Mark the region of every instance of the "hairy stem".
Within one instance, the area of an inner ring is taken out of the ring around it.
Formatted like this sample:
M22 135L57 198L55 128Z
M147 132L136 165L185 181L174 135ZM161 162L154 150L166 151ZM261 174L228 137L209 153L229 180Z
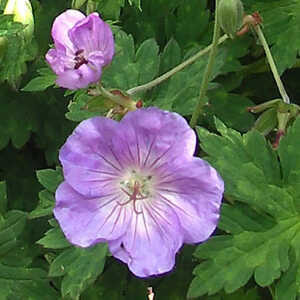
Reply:
M276 66L269 47L262 31L259 25L255 25L254 28L263 47L272 72L278 88L282 98L285 103L289 104L290 102L289 96L288 96L286 91L284 87L280 77Z
M127 90L127 93L132 95L136 93L148 90L158 85L186 67L191 64L193 63L199 58L209 52L212 48L212 44L201 50L194 55L175 67L169 71L160 76L155 79L154 80L142 85ZM228 37L226 34L219 38L220 39L216 42L219 44L223 43Z
M211 46L211 48L208 61L202 81L199 94L198 102L196 108L193 113L190 121L190 125L192 128L196 126L197 122L197 121L202 110L202 105L201 100L205 97L210 79L213 67L213 66L217 51L219 35L220 35L220 27L218 23L218 13L216 8L215 13L215 20L214 27L213 40ZM215 0L215 6L217 9L219 0Z

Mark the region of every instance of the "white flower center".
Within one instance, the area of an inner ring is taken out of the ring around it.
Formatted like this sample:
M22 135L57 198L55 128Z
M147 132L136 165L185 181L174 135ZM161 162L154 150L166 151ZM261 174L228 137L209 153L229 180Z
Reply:
M128 197L128 200L124 201L121 203L119 202L120 205L126 205L132 202L134 210L137 214L142 213L137 210L136 203L137 201L144 200L151 198L153 191L153 176L148 174L144 174L133 169L132 169L123 176L120 182L120 188L123 193Z

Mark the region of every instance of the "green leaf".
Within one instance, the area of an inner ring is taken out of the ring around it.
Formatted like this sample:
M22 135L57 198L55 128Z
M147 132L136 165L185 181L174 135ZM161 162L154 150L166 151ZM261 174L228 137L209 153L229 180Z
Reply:
M61 168L57 167L56 170L50 169L48 169L40 170L36 172L38 180L45 188L51 192L55 192L59 184L63 181L63 177L62 173Z
M58 299L58 295L56 291L51 287L49 282L47 279L47 274L44 270L36 268L29 268L13 267L7 266L0 264L0 280L1 300L20 299L45 299L47 300Z
M292 127L289 128L286 136L280 141L280 145L278 149L280 160L283 170L283 178L285 183L288 184L291 178L294 174L300 170L300 150L299 152L300 142L299 136L300 128L300 118L298 117L295 121Z
M51 215L55 204L55 200L53 194L46 190L42 190L44 191L39 192L39 201L38 205L34 210L30 212L29 217L31 219L39 218L40 217L47 216Z
M220 121L216 119L216 127L221 136L209 133L206 129L198 128L197 130L202 148L209 155L209 159L220 173L225 182L225 196L233 205L223 204L219 228L231 234L216 236L196 248L195 256L202 261L194 270L195 277L190 286L188 294L191 297L196 297L206 294L214 294L223 288L227 294L235 291L246 284L253 275L257 284L263 287L268 286L278 279L278 284L276 291L279 300L294 299L300 291L296 288L297 282L290 280L300 275L300 227L299 182L298 171L300 121L296 120L286 136L282 138L279 152L280 160L263 136L256 131L252 131L242 136L237 132L228 128ZM295 252L296 256L291 255ZM294 158L294 154L298 157Z
M99 115L99 111L90 111L86 109L88 103L91 99L91 97L86 93L82 91L78 91L75 95L72 101L70 102L68 106L69 112L66 113L66 118L72 121L79 122L96 116Z
M277 1L253 1L254 4L251 7L251 11L259 11L263 19L263 32L265 33L268 44L272 46L271 51L280 74L281 74L287 69L292 67L296 62L298 53L300 49L300 35L298 23L300 16L300 3L296 0L289 1L283 0Z
M23 147L25 143L29 140L32 132L37 130L40 120L38 105L38 102L30 96L30 97L19 98L19 94L13 92L9 90L7 86L2 86L1 90L0 105L1 106L0 113L0 150L7 146L10 139L14 147L19 148Z
M20 78L27 70L26 62L34 59L37 53L37 44L33 41L29 44L25 42L24 36L22 34L18 35L16 34L9 36L5 37L6 41L6 48L3 57L2 62L0 65L0 81L6 81L17 90L20 82Z
M30 82L29 81L23 89L22 87L22 91L31 92L39 91L43 91L49 87L55 84L56 76L49 68L44 68L37 71L40 73L40 76L33 78Z
M209 105L205 110L209 117L216 116L225 123L228 127L236 129L243 132L248 131L253 125L254 121L254 117L251 113L247 111L247 107L252 106L253 102L247 98L240 95L228 93L224 90L219 87L216 89L212 90L208 93Z
M218 227L227 233L236 234L242 233L244 231L264 232L267 229L272 228L275 224L274 220L270 217L266 215L262 215L257 212L247 205L240 203L235 203L234 205L224 204L222 206L221 214L221 218L219 222Z
M268 286L276 279L280 277L281 273L287 270L289 266L288 252L290 247L289 242L295 238L300 228L299 217L295 217L280 222L271 229L264 232L249 232L245 231L232 237L228 236L222 236L213 238L208 242L198 247L195 254L199 259L207 258L211 259L197 266L194 273L197 277L193 280L189 290L189 296L194 297L206 294L214 294L223 287L226 293L230 293L238 289L246 284L253 274L256 281L260 286Z
M102 273L104 267L106 254L107 254L107 244L98 244L89 248L70 248L61 253L52 263L50 266L49 275L55 277L64 275L61 288L63 297L70 295L72 299L77 299L82 292L91 284L95 281L98 276Z
M124 91L128 89L145 83L153 79L158 74L159 68L159 57L158 53L159 49L157 44L154 39L148 39L142 43L135 53L133 38L122 31L118 31L115 36L116 50L115 49L116 54L109 68L105 69L102 78L103 85L111 88L116 87Z
M181 5L178 7L176 23L175 24L175 37L178 42L184 47L186 47L198 40L206 31L208 26L209 16L209 10L206 9L206 5L205 1L191 0L186 1L181 1Z
M71 245L66 239L63 233L60 228L61 227L56 227L52 229L51 229L45 233L45 236L37 242L39 244L45 247L45 248L60 249L66 248L71 246Z
M19 211L10 211L6 214L5 218L0 225L0 256L4 255L10 251L16 246L17 240L17 239L20 235L24 229L26 222L26 220L27 214L23 212Z
M169 40L163 51L161 55L160 68L160 74L162 74L177 66L181 61L181 49L176 40L172 38L173 39Z
M168 80L157 87L156 92L152 96L153 101L151 104L162 109L173 110L183 115L188 115L192 113L198 100L199 88L199 83L201 82L206 66L207 61L204 57L177 73ZM226 60L226 53L223 51L218 53L212 72L212 79L214 79L219 73ZM196 52L195 48L183 59L185 60Z
M125 1L126 0L116 0L112 1L108 0L97 0L98 4L98 6L97 8L100 13L101 11L101 15L108 19L117 20L119 17L121 8L124 7Z
M6 185L5 181L1 181L0 184L0 215L2 215L6 212L7 206L7 198L6 189Z

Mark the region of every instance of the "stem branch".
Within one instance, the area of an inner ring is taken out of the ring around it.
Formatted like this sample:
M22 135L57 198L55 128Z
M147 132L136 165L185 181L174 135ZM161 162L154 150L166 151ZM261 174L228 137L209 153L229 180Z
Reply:
M100 84L97 88L101 94L105 97L109 99L113 102L131 110L136 110L136 103L133 101L129 99L124 98L117 95L112 94L111 92L107 90L101 85Z
M278 88L282 98L285 103L289 104L290 102L289 96L288 96L286 91L284 87L279 74L273 58L269 47L262 31L259 25L257 24L254 28L263 47L272 72Z
M210 51L212 48L212 44L211 44L183 62L169 71L160 76L155 79L154 80L142 85L127 90L127 93L132 95L139 92L148 90L158 85L169 78L189 65L193 63L199 58ZM217 42L217 44L222 44L228 37L225 33Z
M203 104L202 104L201 100L205 97L208 86L210 80L214 62L217 51L218 44L218 40L220 33L220 27L218 23L218 14L217 10L218 4L218 0L215 1L216 4L214 30L213 36L213 40L211 46L211 50L210 52L208 61L202 81L199 94L198 102L196 108L193 113L190 121L190 125L193 129L197 123L197 121L201 112Z

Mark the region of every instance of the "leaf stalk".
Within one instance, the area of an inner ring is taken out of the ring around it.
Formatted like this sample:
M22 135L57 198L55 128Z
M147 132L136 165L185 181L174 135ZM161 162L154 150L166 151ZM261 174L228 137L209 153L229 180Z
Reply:
M205 96L207 91L208 85L210 81L212 71L217 51L219 35L220 35L220 26L218 20L218 0L216 0L215 3L216 10L215 11L215 20L214 27L213 40L211 46L211 48L208 61L203 78L201 84L198 100L197 106L192 115L192 117L190 121L190 125L192 128L196 126L197 122L198 119L201 113L203 105L201 101Z
M210 44L210 45L196 53L196 54L192 56L186 60L169 71L160 76L153 80L147 83L130 89L126 91L127 93L131 95L148 90L158 85L186 67L193 63L202 56L209 52L212 48L212 44ZM217 40L218 45L223 43L224 41L228 39L228 35L226 34L221 37Z
M259 24L258 24L254 26L253 26L263 47L266 54L266 56L272 72L283 101L288 104L291 102L282 82L275 63L271 53L270 49L266 40Z

